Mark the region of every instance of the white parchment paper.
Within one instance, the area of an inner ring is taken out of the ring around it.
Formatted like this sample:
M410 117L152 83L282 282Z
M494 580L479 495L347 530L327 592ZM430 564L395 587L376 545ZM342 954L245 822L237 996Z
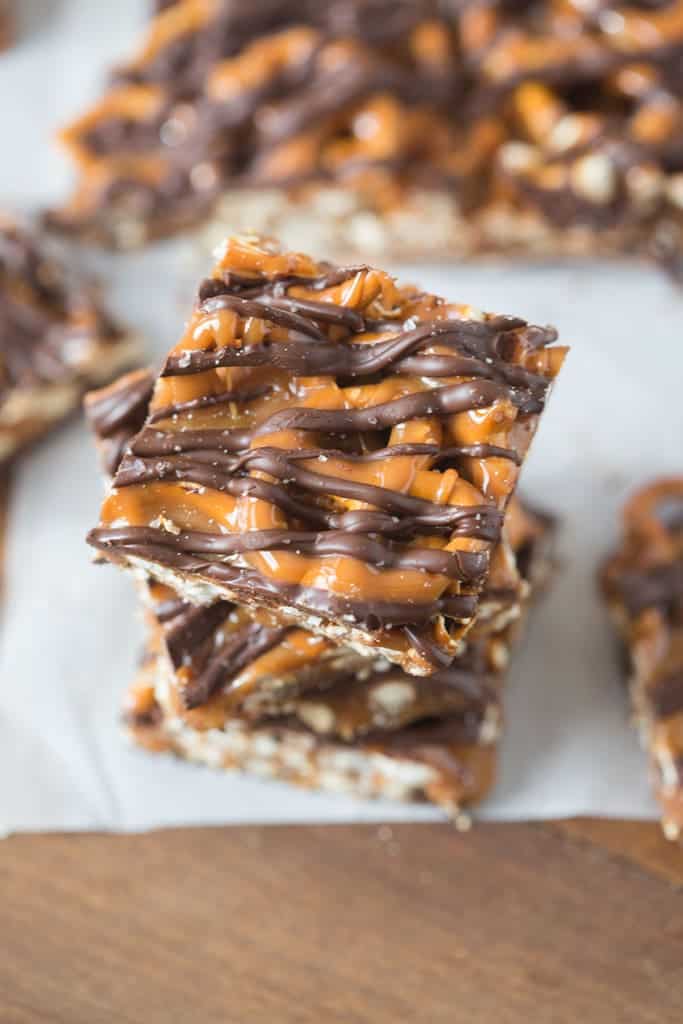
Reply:
M574 349L553 397L523 479L523 492L563 518L559 549L564 566L545 602L538 608L510 676L499 786L478 814L489 819L547 818L580 814L649 817L655 814L646 779L646 762L631 731L611 633L595 592L595 567L616 536L616 512L628 491L658 473L682 471L683 298L662 275L642 267L586 267L576 268L395 268L402 276L448 296L556 326ZM424 807L371 803L298 791L282 785L226 775L128 748L116 724L121 697L133 674L142 639L130 582L112 567L93 568L82 537L96 520L101 487L91 443L81 423L60 432L22 463L14 477L6 563L6 596L0 639L0 831L54 829L137 829L166 825L238 822L336 822L435 818L438 813ZM142 0L120 0L114 5L75 0L47 3L21 3L25 26L19 47L0 59L0 111L3 126L0 201L31 208L58 196L69 180L63 164L50 148L50 137L59 121L77 111L111 61L126 52L144 13ZM176 243L128 257L86 257L110 277L112 306L147 335L152 362L176 340L191 297L187 247Z

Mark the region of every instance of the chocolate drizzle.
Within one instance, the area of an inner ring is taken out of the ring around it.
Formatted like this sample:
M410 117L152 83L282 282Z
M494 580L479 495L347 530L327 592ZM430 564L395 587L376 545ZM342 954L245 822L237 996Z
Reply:
M268 626L253 620L236 625L231 624L229 618L234 606L228 602L222 601L208 607L197 607L178 601L174 616L163 618L164 643L175 673L190 672L187 681L180 685L180 693L185 707L189 710L204 705L217 691L230 692L240 672L286 640L288 629ZM452 704L452 695L459 694L474 714L478 714L485 706L498 703L495 688L487 672L484 659L476 647L459 659L457 666L443 668L418 684L418 695L421 688L435 700ZM344 700L349 689L359 685L364 693L372 689L374 684L401 681L415 685L415 681L396 668L388 671L375 668L370 671L356 660L331 670L324 661L320 663L318 672L309 679L308 685L326 694L328 700L338 697ZM155 608L155 615L160 622L161 605Z
M420 548L399 549L369 537L344 531L329 530L319 533L305 533L294 530L254 530L238 535L226 535L195 531L175 534L149 527L124 527L107 530L101 529L94 532L93 539L103 546L113 543L126 545L133 543L167 544L178 551L227 557L248 552L287 550L293 553L319 556L342 555L360 560L380 568L416 569L472 584L479 581L488 568L488 555L484 552L444 552L438 549Z
M351 599L320 589L291 584L265 577L253 570L203 558L195 552L194 543L205 537L195 538L191 535L188 542L193 548L193 553L184 553L176 535L149 527L97 528L88 534L88 543L114 557L118 554L143 561L152 574L155 563L186 573L200 573L208 579L223 585L239 599L274 608L286 605L321 617L332 623L339 622L362 627L371 633L397 626L410 625L424 625L441 613L458 621L465 621L472 617L477 607L477 597L472 594L455 594L427 602L364 601Z
M234 606L230 602L220 601L208 607L198 607L179 601L177 610L171 619L166 618L165 642L172 664L176 670L186 663L192 652L214 634L219 625L223 623Z
M385 329L403 328L392 337L369 344L345 344L339 339L329 342L319 323L343 328L347 335L362 333L375 327L354 310L328 303L271 298L266 301L247 300L238 295L223 294L202 300L199 311L210 315L224 309L236 312L241 317L255 317L294 332L294 336L284 342L190 352L168 358L162 376L180 376L228 366L272 366L300 375L331 375L353 380L382 372L431 377L454 376L484 378L499 385L498 394L482 386L482 404L490 404L494 397L507 397L525 412L539 412L548 386L545 379L521 367L504 363L499 355L512 331L526 325L521 321L494 316L487 321L433 320L408 329L403 325L385 324ZM554 329L533 328L526 339L528 346L541 347L557 339ZM454 355L439 353L418 354L434 344L455 351ZM298 340L296 333L304 335L309 341ZM265 288L263 300L269 295Z
M103 467L109 476L113 476L119 466L128 442L142 427L146 419L154 385L154 373L150 370L140 370L124 376L109 387L89 394L85 399L85 411L91 426L99 441Z

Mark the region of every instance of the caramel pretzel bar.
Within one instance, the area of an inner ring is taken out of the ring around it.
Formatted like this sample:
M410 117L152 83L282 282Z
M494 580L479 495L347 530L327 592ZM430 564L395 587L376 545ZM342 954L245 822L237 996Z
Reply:
M105 557L169 585L192 604L211 604L221 599L270 610L278 619L352 646L365 656L380 653L409 671L425 674L452 661L464 632L473 623L490 569L490 552L500 538L504 513L552 382L567 350L551 346L556 333L515 319L488 315L397 285L387 274L364 267L338 269L256 239L231 239L201 295L186 334L170 354L156 384L147 421L124 456L90 541Z
M197 609L179 602L173 593L152 584L155 625L151 630L147 653L124 703L124 723L133 742L155 751L166 751L219 768L244 771L304 786L367 797L431 800L457 819L463 808L483 798L495 780L497 738L500 725L499 693L510 650L518 635L518 624L472 638L454 666L419 680L378 659L355 659L355 666L344 659L350 652L332 648L329 642L292 628L273 638L273 626L236 609L217 626L215 620L225 613L219 606ZM547 518L524 513L535 532L523 561L528 585L544 580L548 568L547 545L551 530ZM187 682L210 675L212 665L220 668L220 687L195 707L187 708ZM230 659L246 662L236 677L230 678ZM174 647L179 666L169 672L168 647ZM263 653L254 649L260 638L276 644ZM292 672L304 670L298 688L291 686ZM278 687L258 685L276 678Z
M368 659L337 667L325 656L316 661L317 676L307 679L299 692L288 686L281 667L307 661L312 655L303 648L301 630L290 630L291 644L281 637L277 646L245 667L239 686L234 679L195 708L188 708L181 673L193 663L197 648L203 649L203 665L212 663L205 639L195 642L192 656L182 658L182 669L168 675L167 639L193 628L191 617L206 618L217 608L199 609L181 604L154 584L158 627L151 632L147 654L124 703L124 722L133 741L154 751L173 751L180 756L218 768L244 771L309 787L368 797L431 800L457 819L463 808L482 799L495 782L496 745L500 724L499 692L511 647L519 634L517 624L469 639L467 649L451 667L419 680L384 662ZM542 581L548 569L547 544L551 530L547 520L527 512L528 523L535 519L535 538L528 547L525 570L529 585ZM259 690L255 677L278 676L282 688ZM307 635L313 644L331 650L329 642ZM267 663L274 653L279 661L277 669ZM249 697L262 696L249 708ZM223 636L218 650L227 649ZM239 612L233 628L239 631Z
M181 0L157 15L137 55L115 74L109 93L62 134L80 176L72 200L52 218L60 225L124 247L209 219L213 239L229 231L258 229L315 251L423 257L517 251L539 255L631 252L654 246L680 256L683 218L683 0L647 3L571 0L474 0L465 4L441 4L427 0L337 0L329 3L258 0L246 7L224 0Z
M683 477L657 481L635 494L623 511L623 542L600 570L602 591L628 655L632 704L643 742L650 754L655 791L662 808L664 833L671 839L678 839L683 829Z
M92 284L69 279L64 268L57 264L26 231L4 218L0 218L0 462L5 462L79 408L83 392L88 388L103 383L132 363L138 354L139 341L112 320L104 310Z

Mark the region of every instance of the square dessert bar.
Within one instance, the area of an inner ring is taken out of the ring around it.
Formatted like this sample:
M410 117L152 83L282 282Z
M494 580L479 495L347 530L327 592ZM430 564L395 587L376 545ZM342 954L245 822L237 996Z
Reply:
M388 274L366 267L331 267L256 238L229 240L211 278L205 282L187 332L168 357L155 387L147 421L124 455L90 541L107 558L168 584L191 603L210 604L221 599L270 610L279 620L350 645L363 654L380 653L412 672L426 674L452 661L464 631L473 623L489 572L491 550L500 539L504 512L566 349L554 346L556 332L515 318L488 315L397 284Z
M7 461L58 423L80 408L83 391L108 380L133 363L139 352L139 340L111 319L103 307L92 283L73 279L40 245L33 236L0 216L0 463Z
M496 744L501 728L500 696L505 672L531 598L547 576L552 525L548 518L519 507L508 514L516 518L517 557L523 566L527 588L518 620L490 631L471 630L465 650L451 666L422 679L410 675L380 658L368 659L294 627L274 631L270 623L224 603L201 609L185 604L159 583L150 586L148 647L142 665L124 703L124 723L135 743L156 751L166 751L219 768L244 771L309 787L368 797L429 800L457 819L462 809L482 799L495 782ZM199 693L197 681L210 684Z
M596 2L545 0L442 3L435 0L257 0L245 5L226 0L179 0L156 15L134 57L116 70L107 93L62 133L62 141L74 163L78 178L72 198L51 217L58 226L125 248L203 222L214 242L231 232L246 230L276 235L305 250L348 258L417 259L517 252L535 258L657 251L680 257L683 250L683 0Z
M630 690L634 714L643 742L650 754L654 788L661 805L664 833L671 839L678 839L683 831L683 477L656 481L636 493L626 505L623 516L623 538L617 550L603 565L600 576L601 588L628 656Z

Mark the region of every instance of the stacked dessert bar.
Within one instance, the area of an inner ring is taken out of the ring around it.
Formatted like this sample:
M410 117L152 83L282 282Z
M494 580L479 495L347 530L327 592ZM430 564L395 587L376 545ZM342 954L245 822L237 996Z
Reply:
M135 56L115 71L105 96L63 132L62 139L76 165L78 180L72 199L50 218L62 228L128 247L202 221L216 241L232 230L260 230L307 250L399 259L501 253L548 256L656 251L680 257L683 219L683 0L517 0L471 0L441 3L436 0L255 0L247 5L230 0L178 0L158 12Z
M644 746L649 750L654 788L662 808L663 829L668 838L677 839L683 832L683 477L659 480L638 491L625 506L623 518L623 538L617 550L604 564L601 574L602 591L627 654L633 712Z
M104 383L135 362L139 348L138 339L113 321L104 309L94 285L71 274L49 254L34 236L11 220L0 216L0 465L45 434L55 425L79 409L84 391Z
M454 813L486 792L493 779L501 681L522 615L548 568L551 522L514 498L517 477L566 350L555 345L555 332L512 317L490 315L397 284L388 274L364 266L333 267L253 237L230 239L200 294L186 333L170 353L158 378L140 370L88 398L87 407L107 473L114 477L90 541L100 556L130 570L137 579L148 625L147 652L126 704L127 727L140 743L219 766L248 770L301 784L371 796L430 799Z

